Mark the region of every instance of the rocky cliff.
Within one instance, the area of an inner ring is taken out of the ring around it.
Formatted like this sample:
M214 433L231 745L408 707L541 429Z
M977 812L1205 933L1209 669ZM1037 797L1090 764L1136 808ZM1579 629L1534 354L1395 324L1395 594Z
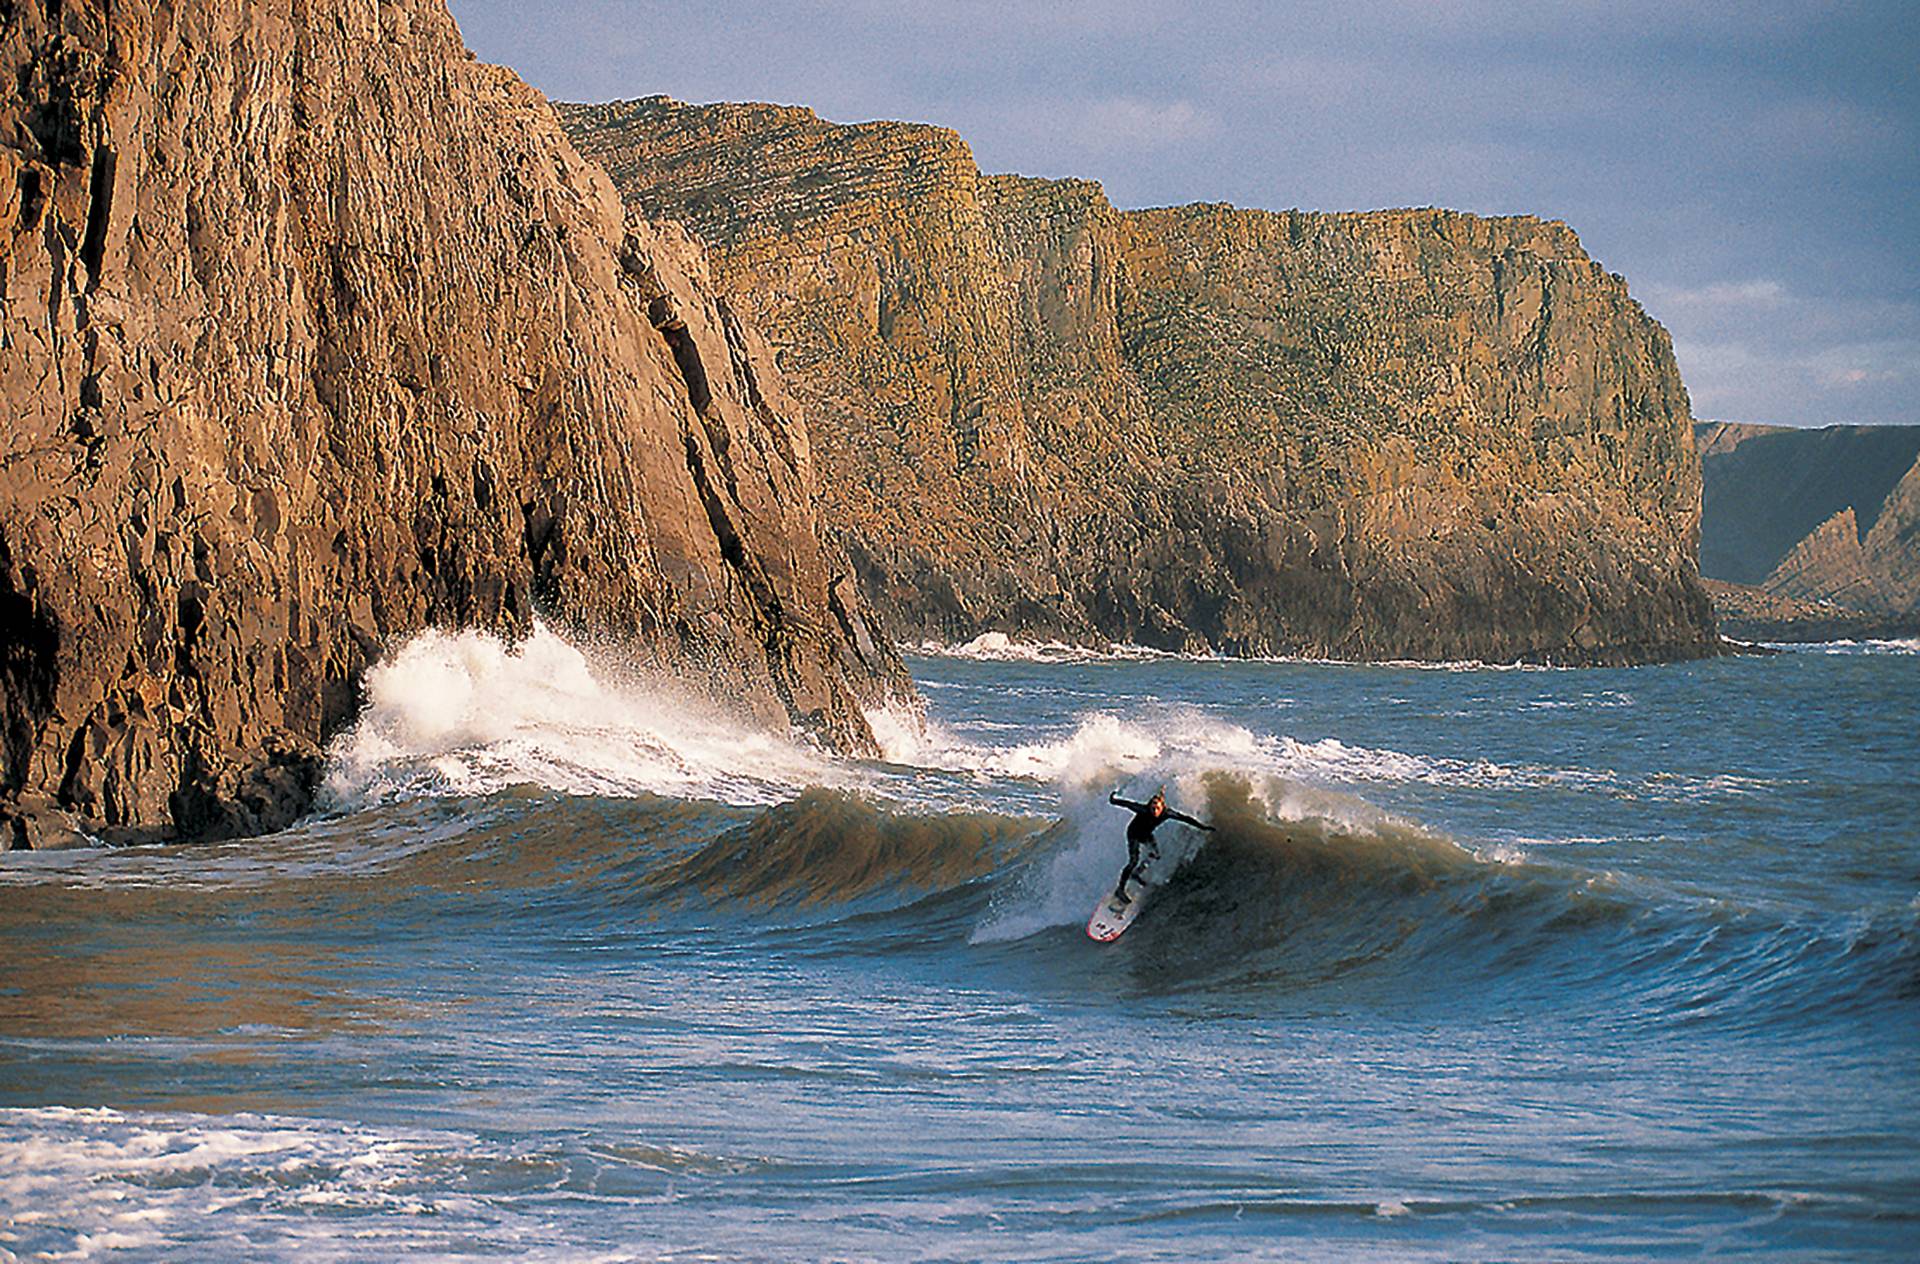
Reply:
M1713 423L1699 426L1704 482L1701 564L1704 573L1785 598L1828 603L1880 618L1920 615L1920 426L1834 426L1816 429Z
M1702 580L1715 606L1718 626L1724 635L1740 642L1821 642L1845 640L1904 638L1920 636L1920 613L1896 614L1871 613L1829 602L1799 599L1754 586L1706 577Z
M717 282L766 332L810 417L822 467L822 511L853 552L869 598L901 635L951 638L986 631L1137 641L1173 648L1340 656L1628 661L1710 651L1711 611L1694 569L1699 486L1686 400L1665 334L1560 224L1423 210L1354 214L1273 213L1214 206L1118 212L1092 183L981 175L962 140L943 129L894 123L835 126L802 109L752 105L689 106L661 98L561 109L576 143L607 166L632 207L687 224L711 247Z
M814 531L810 443L759 337L709 279L701 250L680 231L628 216L606 176L569 145L546 102L507 71L474 62L439 0L38 0L0 6L0 61L14 90L0 107L0 393L6 412L0 484L0 786L16 843L32 842L59 810L106 837L234 834L280 825L307 805L318 744L353 715L360 672L396 638L430 624L523 628L537 615L707 681L758 715L856 745L867 738L858 703L903 684L893 652L867 632L853 583L840 582Z

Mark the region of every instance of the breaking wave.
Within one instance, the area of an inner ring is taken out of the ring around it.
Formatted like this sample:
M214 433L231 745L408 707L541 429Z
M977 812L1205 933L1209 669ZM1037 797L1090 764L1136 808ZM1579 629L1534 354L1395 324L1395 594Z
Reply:
M517 645L479 631L422 633L367 674L367 705L358 723L332 745L323 795L328 806L342 810L426 795L478 796L521 783L579 795L667 794L748 803L778 801L811 784L832 783L842 772L817 748L739 720L674 684L582 650L542 624Z
M1274 775L1324 787L1420 784L1480 789L1553 788L1579 789L1627 800L1680 801L1748 795L1775 782L1738 773L1698 776L1669 772L1635 776L1604 769L1570 768L1412 753L1345 742L1332 736L1307 741L1289 735L1261 733L1193 708L1160 709L1147 723L1102 710L1082 714L1071 731L1060 736L1002 743L981 742L899 708L868 713L885 758L895 763L959 773L1072 784L1117 774L1136 778L1158 769L1230 769ZM1602 707L1627 706L1614 695L1596 704Z
M851 791L816 788L761 808L656 796L613 798L506 791L460 802L460 824L434 831L430 804L390 803L310 828L279 883L407 918L411 903L457 895L468 917L565 938L602 925L645 925L672 937L799 935L815 950L836 956L902 953L986 960L1038 972L1040 985L1076 989L1115 974L1148 991L1288 1006L1317 998L1380 1006L1547 1004L1566 1012L1589 1006L1616 1022L1755 1022L1854 1014L1920 995L1920 906L1824 920L1690 896L1658 885L1495 848L1476 850L1350 795L1275 776L1212 768L1130 783L1135 794L1164 781L1170 797L1217 827L1207 836L1175 823L1161 828L1147 911L1117 947L1091 945L1080 929L1124 861L1123 819L1099 785L1062 785L1053 815L916 810ZM217 864L175 898L221 881ZM257 886L255 870L228 876Z
M1369 786L1408 783L1465 787L1574 786L1626 797L1740 796L1762 783L1497 764L1265 733L1192 709L1162 709L1147 723L1096 710L1054 736L959 734L906 709L871 716L885 759L852 761L750 726L598 659L542 627L516 646L478 633L426 633L371 675L365 716L334 745L326 785L331 811L263 848L243 844L156 857L138 866L9 867L9 885L56 877L126 899L159 888L180 899L217 887L282 885L350 892L354 901L401 905L425 892L463 892L524 927L614 917L766 934L779 927L824 936L841 950L1085 956L1080 927L1125 860L1121 815L1105 801L1113 788L1138 798L1164 787L1175 804L1216 823L1215 834L1164 826L1150 912L1118 947L1140 985L1179 991L1252 990L1281 995L1357 981L1412 1003L1438 994L1492 998L1517 988L1561 989L1610 1004L1637 990L1652 1015L1742 1013L1762 1002L1836 1011L1911 993L1919 976L1914 906L1854 915L1843 923L1717 900L1548 859L1521 845L1456 840L1368 801Z

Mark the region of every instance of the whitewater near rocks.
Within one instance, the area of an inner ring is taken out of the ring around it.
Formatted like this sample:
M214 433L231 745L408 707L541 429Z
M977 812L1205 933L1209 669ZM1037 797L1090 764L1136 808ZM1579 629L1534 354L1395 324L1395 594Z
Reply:
M424 633L369 677L367 711L329 750L322 811L286 833L241 844L19 855L0 868L0 1204L0 1248L25 1256L126 1251L202 1259L745 1256L962 1259L1739 1256L1901 1259L1920 1181L1920 988L1911 752L1920 656L1896 643L1618 671L1511 671L1253 662L974 645L911 659L926 705L871 714L884 756L864 761L760 730L543 627L516 645L474 633ZM1112 790L1167 796L1218 830L1169 836L1166 880L1122 942L1092 945L1081 927L1126 856ZM1806 719L1790 749L1763 719L1789 708Z

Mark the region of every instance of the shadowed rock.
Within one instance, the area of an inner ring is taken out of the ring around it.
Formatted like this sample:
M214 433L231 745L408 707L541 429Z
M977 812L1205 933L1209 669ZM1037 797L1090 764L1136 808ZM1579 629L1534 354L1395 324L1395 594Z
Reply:
M1698 427L1705 483L1701 557L1705 575L1757 587L1777 597L1837 605L1886 620L1920 615L1920 426L1829 426L1819 430L1709 422ZM1812 621L1824 627L1832 616L1818 615Z

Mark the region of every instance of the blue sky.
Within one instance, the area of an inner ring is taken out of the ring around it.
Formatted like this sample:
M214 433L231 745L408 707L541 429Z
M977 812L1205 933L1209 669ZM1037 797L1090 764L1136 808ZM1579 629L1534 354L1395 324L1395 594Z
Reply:
M599 100L663 92L688 101L757 100L808 105L832 120L911 119L953 127L969 141L984 170L1097 178L1121 207L1220 199L1251 207L1335 210L1421 205L1563 218L1671 332L1698 418L1799 423L1920 421L1920 0L1688 3L1684 0L1343 0L1327 3L943 0L913 4L842 0L757 5L716 0L451 0L470 46L558 99Z

